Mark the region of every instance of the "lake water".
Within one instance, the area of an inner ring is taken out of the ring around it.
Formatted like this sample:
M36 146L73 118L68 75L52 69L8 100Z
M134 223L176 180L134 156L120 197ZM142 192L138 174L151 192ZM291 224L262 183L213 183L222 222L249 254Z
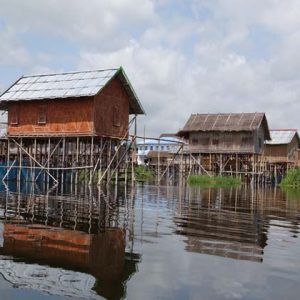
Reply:
M300 195L292 191L288 192L273 188L255 189L248 187L225 189L215 189L144 185L129 190L122 186L103 191L85 186L66 186L44 191L36 186L23 186L20 192L14 192L16 186L0 193L0 299L196 299L300 299L300 246L299 233L300 211Z

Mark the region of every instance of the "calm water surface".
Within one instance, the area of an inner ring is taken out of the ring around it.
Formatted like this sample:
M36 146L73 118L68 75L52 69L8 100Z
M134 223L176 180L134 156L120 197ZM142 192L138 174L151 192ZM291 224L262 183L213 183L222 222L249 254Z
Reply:
M299 238L300 194L270 188L262 189L241 188L233 189L206 189L166 186L159 187L148 185L126 190L123 186L104 191L83 186L58 188L43 192L36 186L24 186L18 194L14 186L0 193L0 279L1 299L187 299L300 299L300 242Z

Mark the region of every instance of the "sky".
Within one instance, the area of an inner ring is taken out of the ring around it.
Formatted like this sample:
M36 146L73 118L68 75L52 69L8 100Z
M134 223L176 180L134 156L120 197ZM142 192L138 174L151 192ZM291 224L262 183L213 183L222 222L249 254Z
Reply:
M176 132L183 127L191 113L266 112L270 128L300 128L299 114L300 106L300 0L294 0L136 0L25 0L0 0L0 92L8 87L22 75L67 71L102 69L123 66L146 112L146 116L139 117L138 130L150 137L155 137L164 132Z

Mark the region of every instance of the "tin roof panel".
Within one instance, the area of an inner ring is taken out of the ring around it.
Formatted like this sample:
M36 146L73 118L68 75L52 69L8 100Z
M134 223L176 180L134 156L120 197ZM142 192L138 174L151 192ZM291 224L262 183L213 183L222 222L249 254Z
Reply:
M267 144L276 145L285 144L289 144L297 133L297 130L272 130L270 131L272 140L267 142Z
M61 98L78 97L93 96L99 93L102 88L115 76L117 76L125 86L124 86L130 98L130 113L141 114L145 113L125 73L122 68L118 69L111 69L79 72L75 72L56 74L47 74L21 77L21 78L0 96L0 103L2 107L6 107L8 101L40 100L50 98Z

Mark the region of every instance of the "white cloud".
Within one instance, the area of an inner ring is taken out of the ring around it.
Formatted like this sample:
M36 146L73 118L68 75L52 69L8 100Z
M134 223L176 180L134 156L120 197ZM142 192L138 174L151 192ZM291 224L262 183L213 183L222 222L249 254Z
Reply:
M17 65L21 67L22 67L29 64L30 62L30 57L27 51L23 45L19 42L17 40L15 36L15 32L11 29L7 28L3 28L5 29L0 30L0 65L5 66L13 66Z
M9 23L10 28L32 34L41 33L46 36L53 35L62 37L66 40L77 45L74 49L79 58L76 68L87 69L123 66L139 96L147 114L140 126L141 133L145 124L147 133L153 136L165 131L174 132L184 125L190 113L211 112L265 111L268 115L271 127L300 127L298 119L300 90L299 56L300 2L295 0L286 1L276 0L247 0L192 0L184 7L191 10L191 14L178 10L166 17L160 10L176 10L176 5L179 1L161 0L157 1L143 0L106 1L90 0L87 5L78 0L71 1L53 0L46 3L38 0L19 1L15 0L4 0L1 4L0 18ZM54 58L43 51L29 68L33 71L64 70L64 65L52 65ZM20 65L26 61L26 49L18 43L20 53L12 56L17 58L14 65ZM15 61L8 54L4 54L3 61ZM13 31L8 41L15 40Z
M178 122L176 116L175 106L180 104L181 99L184 94L184 87L190 84L190 80L189 69L185 67L189 64L185 57L176 51L159 47L147 48L133 40L129 46L114 52L108 53L95 53L83 52L81 55L81 62L79 66L80 69L95 68L108 68L122 65L127 73L142 102L147 114L145 121L140 126L142 131L144 123L148 134L156 135L165 128L169 128L174 131L178 129ZM186 118L188 114L181 112ZM180 84L177 83L180 78Z
M67 0L63 1L59 0L44 1L36 0L19 1L17 0L2 0L0 14L1 18L8 22L17 29L24 32L37 32L61 36L80 43L83 45L87 42L89 47L94 46L101 47L101 49L109 49L113 46L117 46L125 43L131 32L154 19L155 14L152 1L148 0L112 0L108 1L90 0L87 3L80 0Z

